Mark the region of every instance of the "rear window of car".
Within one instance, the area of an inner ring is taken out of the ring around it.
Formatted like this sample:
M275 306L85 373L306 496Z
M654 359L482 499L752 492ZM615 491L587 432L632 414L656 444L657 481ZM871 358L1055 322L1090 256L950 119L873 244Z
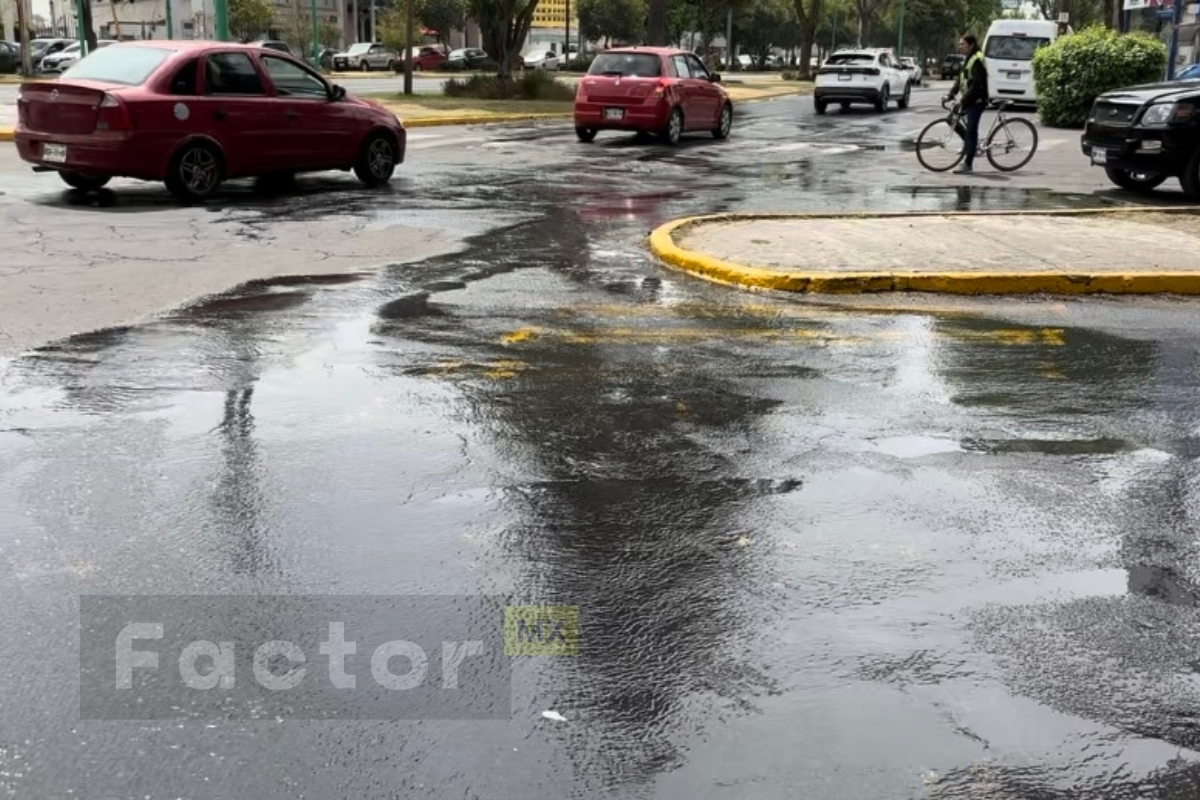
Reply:
M657 55L630 53L605 53L597 56L588 72L589 75L609 75L625 77L661 77L661 61Z
M985 57L1006 60L1031 61L1037 49L1050 43L1049 38L1043 38L1008 36L994 36L987 39Z
M868 54L845 54L841 55L831 55L826 63L832 65L853 66L872 66L875 62L875 56Z
M157 68L173 54L171 50L159 48L133 46L97 49L64 72L64 78L93 80L133 86L143 84Z

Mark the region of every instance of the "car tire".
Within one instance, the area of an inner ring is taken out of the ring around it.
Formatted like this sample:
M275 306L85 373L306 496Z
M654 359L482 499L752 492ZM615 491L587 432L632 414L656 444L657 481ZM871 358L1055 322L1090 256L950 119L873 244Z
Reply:
M414 64L413 67L413 71L416 72L421 72L422 68L420 64Z
M728 138L732 127L733 117L733 110L731 104L726 103L722 108L717 127L713 129L712 134L715 139L720 140L724 140Z
M911 95L912 83L910 82L906 84L905 90L903 95L897 104L899 109L903 110L909 107L911 99Z
M1180 179L1183 190L1188 199L1193 202L1200 202L1200 147L1197 147L1190 158Z
M583 143L590 143L596 138L598 131L594 129L580 127L576 127L575 131L579 141Z
M397 72L397 68L398 62L395 60L389 60L387 64L385 69L388 71Z
M110 176L98 176L88 175L76 172L64 171L60 171L59 176L67 185L74 189L86 192L96 191L102 188L111 180Z
M382 132L376 132L367 136L360 147L359 154L354 167L355 174L361 182L370 187L385 185L392 178L398 158L397 144L394 138Z
M878 112L884 112L888 109L888 105L890 101L890 91L889 86L885 83L880 91L875 104L875 107Z
M662 135L667 144L674 146L678 144L682 137L684 126L684 116L682 111L678 106L674 106L671 110L668 116L667 124L663 131Z
M816 113L819 115L824 115L826 112L827 106L826 102L820 100L816 100L814 105Z
M211 196L217 189L223 180L224 166L222 156L213 145L202 142L187 143L177 151L170 164L165 182L167 188L177 198L185 202L200 202Z
M1164 174L1148 173L1143 173L1106 166L1105 171L1108 178L1112 183L1121 188L1132 192L1147 193L1154 190L1164 182L1168 176Z
M359 68L361 72L366 73L371 71L369 63L365 60L360 62Z

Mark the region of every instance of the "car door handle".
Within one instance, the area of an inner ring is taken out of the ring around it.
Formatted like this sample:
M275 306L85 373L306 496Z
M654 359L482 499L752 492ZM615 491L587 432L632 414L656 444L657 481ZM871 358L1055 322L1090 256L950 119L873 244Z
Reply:
M299 119L300 115L297 111L289 109L285 113L286 118L291 121Z
M214 118L219 121L225 120L228 116L228 112L224 109L216 109L214 112Z

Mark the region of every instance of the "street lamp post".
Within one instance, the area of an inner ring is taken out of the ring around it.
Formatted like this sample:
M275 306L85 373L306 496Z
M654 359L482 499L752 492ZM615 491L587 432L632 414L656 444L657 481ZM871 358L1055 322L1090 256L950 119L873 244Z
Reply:
M215 38L219 41L230 41L230 36L228 16L228 5L227 0L214 0L214 12Z
M165 0L166 6L166 39L171 40L173 39L173 19L172 0Z
M317 5L316 0L311 0L310 5L310 9L312 37L312 62L315 67L319 64L319 27Z

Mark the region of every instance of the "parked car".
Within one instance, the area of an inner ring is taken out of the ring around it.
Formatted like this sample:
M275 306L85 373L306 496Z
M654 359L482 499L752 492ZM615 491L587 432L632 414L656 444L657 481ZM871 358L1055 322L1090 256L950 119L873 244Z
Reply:
M720 85L721 75L709 72L694 53L666 48L638 47L613 49L597 55L585 77L579 82L574 107L576 133L581 142L591 142L600 130L620 130L659 134L669 144L676 145L685 132L709 131L716 139L726 139L730 134L733 118L733 107L728 95Z
M30 41L30 52L32 64L35 71L40 71L40 61L46 56L60 52L71 45L76 44L78 40L62 38L39 38Z
M883 50L838 51L831 55L818 72L814 96L815 108L818 114L824 114L829 103L838 102L844 111L854 103L865 103L874 105L877 111L883 112L894 99L901 110L907 108L910 102L912 82L910 75L889 51Z
M345 52L334 55L333 60L333 70L337 72L343 72L356 70L366 72L376 69L393 71L400 56L394 51L380 43L357 43L349 47Z
M82 59L83 53L79 43L75 42L58 52L45 56L41 59L39 71L46 73L62 73ZM115 40L98 40L97 45L97 50L116 44Z
M375 103L352 97L292 56L264 48L219 42L154 40L116 44L88 55L55 81L25 82L19 91L16 142L19 155L37 169L57 171L65 183L79 190L96 190L117 176L164 182L171 192L187 202L212 196L223 180L249 176L289 176L302 172L333 169L352 170L367 186L386 183L405 156L406 132L398 117Z
M14 74L20 71L21 65L21 50L19 45L0 40L0 74Z
M446 63L448 67L464 70L473 70L478 69L491 60L484 50L476 48L465 48L451 51L448 55Z
M1193 63L1176 73L1174 80L1178 81L1193 80L1200 79L1200 63Z
M943 61L940 70L940 76L943 80L952 79L956 79L959 75L965 63L965 57L961 54L948 54Z
M265 40L252 43L253 45L267 49L271 49L291 55L296 55L286 42L278 40Z
M447 61L447 55L434 46L413 47L413 71L424 71L435 70ZM400 57L394 65L394 70L398 73L403 73L406 69L404 58Z
M1168 82L1115 90L1101 95L1094 104L1081 139L1082 150L1093 165L1103 167L1110 181L1121 188L1138 192L1150 192L1169 178L1178 178L1189 200L1200 203L1200 84Z
M528 69L537 70L556 71L561 69L561 63L558 55L551 51L545 50L535 50L522 55L524 63L524 68Z
M903 68L908 71L913 84L920 86L923 84L924 72L922 66L912 57L903 57L899 59Z

